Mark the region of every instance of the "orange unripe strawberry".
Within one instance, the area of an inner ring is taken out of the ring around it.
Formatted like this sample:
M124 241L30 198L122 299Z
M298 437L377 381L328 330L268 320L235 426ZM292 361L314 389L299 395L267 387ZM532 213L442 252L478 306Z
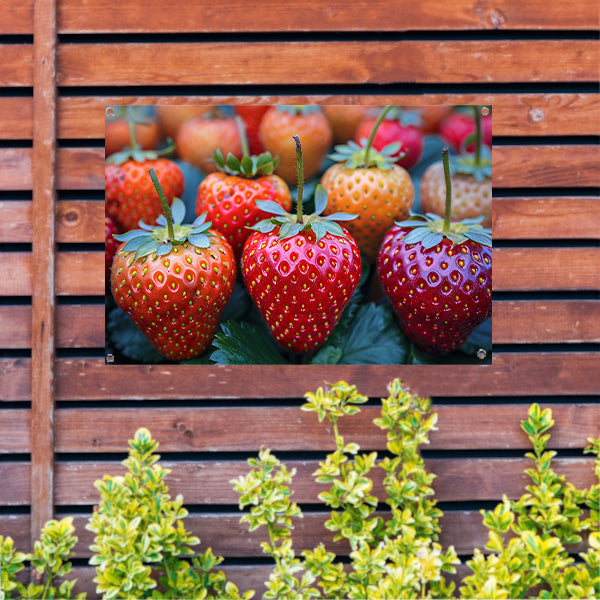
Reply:
M274 156L278 154L280 161L275 173L284 179L288 185L295 186L297 180L296 157L296 148L292 138L294 134L301 138L305 154L304 165L304 175L306 180L313 178L319 173L324 159L332 143L332 131L327 119L318 106L273 106L264 114L259 127L259 138L266 150Z

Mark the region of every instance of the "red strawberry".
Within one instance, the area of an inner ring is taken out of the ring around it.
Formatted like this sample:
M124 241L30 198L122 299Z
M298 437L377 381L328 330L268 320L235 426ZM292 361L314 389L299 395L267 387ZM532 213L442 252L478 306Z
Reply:
M112 218L105 211L105 280L108 286L113 258L119 245L112 235L120 233L119 232Z
M135 136L135 120L132 115L129 122L131 146L111 155L106 161L105 170L105 201L106 210L116 223L118 228L123 231L135 228L140 220L144 220L149 224L154 224L157 217L162 214L161 203L158 195L147 175L149 169L155 169L170 204L174 197L182 195L184 183L182 172L177 163L161 156L174 151L171 145L159 151L142 151Z
M155 169L169 203L177 196L181 196L184 187L183 174L177 163L167 158L145 159L140 156L141 160L128 159L121 163L108 163L105 168L105 194L106 210L115 221L122 232L136 227L139 221L143 220L148 224L155 224L157 218L162 212L159 198L152 183L148 183L147 173L149 169ZM118 153L112 155L108 161L122 155Z
M215 167L212 157L215 151L219 148L226 156L229 152L241 159L242 147L237 124L234 118L217 114L206 114L189 120L183 123L179 128L176 135L176 145L178 154L184 161L206 173L213 171Z
M166 217L159 218L159 226L152 227L140 222L141 228L115 237L124 242L114 260L111 277L111 287L116 303L125 311L161 354L171 360L179 361L201 355L211 343L219 323L221 313L232 293L236 275L236 266L231 246L205 220L206 215L199 216L191 225L182 225L186 206L177 198L173 200L172 216L155 172L151 170L150 175L161 197L161 201Z
M410 220L399 222L386 235L379 252L377 264L379 280L392 305L401 327L416 346L434 355L447 353L460 347L476 326L492 315L492 268L491 231L482 227L476 219L450 223L451 189L448 185L446 217L443 221L432 216L413 215ZM444 150L443 156L449 183L448 149Z
M402 157L398 155L399 143L394 143L378 152L371 147L372 142L378 131L378 123L382 123L385 116L392 107L388 105L380 115L371 132L369 141L361 146L352 141L345 145L338 145L334 147L335 153L329 156L339 162L329 167L322 177L321 182L328 192L329 206L323 211L327 214L337 211L343 211L358 214L357 218L346 225L368 263L373 262L385 234L393 224L395 219L407 218L414 199L414 187L409 173L402 167L393 163Z
M467 140L476 133L476 124L475 119L471 116L461 112L455 112L450 115L441 123L439 132L442 140L452 148L457 153L463 152L472 153L475 147L473 140ZM492 116L489 114L482 118L481 123L483 138L483 143L490 148L492 147ZM481 107L475 107L479 110ZM465 142L468 142L464 148Z
M397 108L387 113L386 117L379 126L372 144L376 150L380 150L392 143L401 142L401 147L397 154L405 153L404 157L397 161L397 164L408 170L412 169L419 161L423 153L424 145L423 135L418 128L419 118L415 113L406 112ZM372 117L362 121L359 125L354 139L357 143L369 139L371 132L377 121L377 117Z
M156 117L162 137L166 139L169 138L174 139L180 126L185 122L193 118L198 117L216 108L211 105L196 105L188 104L186 105L156 105L155 110Z
M266 200L275 202L288 212L292 208L292 201L290 191L285 181L273 173L278 163L278 158L273 159L269 152L257 156L249 155L242 124L242 139L245 152L241 161L230 153L225 161L219 149L215 154L213 159L219 171L211 173L201 182L197 192L196 211L198 215L206 211L209 219L213 222L213 227L225 237L233 248L237 261L241 258L244 243L251 233L250 227L269 215L257 207L256 200Z
M291 215L273 202L257 202L262 210L273 210L274 216L259 223L252 228L256 230L247 240L242 257L242 275L249 293L277 341L283 347L297 353L312 352L324 343L331 334L359 282L362 269L358 246L346 230L334 221L350 219L350 215L337 214L326 217L319 217L327 201L327 192L318 184L315 196L316 213L308 216L302 214L302 178L299 177L298 215ZM295 135L300 171L302 162L299 138Z
M257 155L265 151L264 147L258 136L259 127L265 113L270 107L270 105L235 105L234 110L235 114L239 115L243 120L245 125L250 154Z
M319 173L324 159L332 143L332 131L328 121L319 106L273 106L264 115L259 128L259 137L266 150L274 156L279 156L280 160L276 173L284 179L288 185L292 186L297 182L296 161L296 149L292 138L294 134L298 135L303 141L306 158L304 168L306 180L313 178Z

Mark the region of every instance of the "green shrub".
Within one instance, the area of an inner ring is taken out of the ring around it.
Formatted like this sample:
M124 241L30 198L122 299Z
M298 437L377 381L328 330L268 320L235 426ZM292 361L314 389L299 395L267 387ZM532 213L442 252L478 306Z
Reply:
M435 429L437 415L431 412L430 400L410 394L397 379L388 386L389 397L382 399L382 414L374 423L386 433L389 456L378 462L376 453L360 454L358 444L346 442L338 431L339 418L357 414L367 399L344 381L307 395L303 410L316 412L319 421L329 420L337 446L314 474L317 481L330 487L318 496L332 511L326 525L335 540L346 539L350 547L350 565L345 565L322 545L297 557L291 544L292 519L303 516L298 506L291 501L292 475L268 449L260 452L258 459L249 459L250 473L231 482L240 496L240 509L251 508L241 519L253 530L265 525L270 539L262 549L276 561L264 598L453 598L456 589L445 575L455 573L459 560L452 546L444 550L438 542L440 510L436 506L431 485L435 475L426 472L418 447L428 442L428 433ZM599 485L581 491L552 470L551 462L556 453L546 449L553 423L551 410L533 404L522 426L534 449L528 455L534 466L526 471L532 482L523 496L514 502L505 497L493 511L482 511L484 525L490 532L485 554L476 548L473 558L466 563L472 573L464 578L459 589L460 598L600 598L600 541L598 510ZM372 494L371 471L380 468L384 471L385 502L390 506L389 520L374 515L380 500ZM581 542L586 534L589 550L580 554L577 563L565 546ZM600 478L599 441L592 440L586 451L596 454L595 471Z
M318 482L328 486L318 497L331 511L325 525L335 540L347 540L350 560L344 562L322 544L297 556L292 545L293 520L302 517L301 509L291 500L294 470L288 470L268 448L248 460L250 472L232 481L242 510L248 508L241 520L253 531L264 526L269 537L261 549L275 561L263 597L280 599L329 598L600 598L599 483L581 491L551 469L554 452L547 449L553 423L551 410L533 404L521 425L532 445L532 467L526 470L531 482L519 500L503 499L494 510L481 512L489 536L484 552L477 548L466 564L470 572L455 589L456 567L460 562L452 545L444 550L439 542L441 510L437 506L432 485L435 475L427 472L418 448L429 441L429 433L436 429L437 414L431 412L431 400L411 394L397 379L390 384L375 425L387 434L387 456L380 460L375 452L362 454L357 443L346 441L339 431L339 419L358 414L367 399L344 381L307 395L303 410L315 412L319 421L329 421L336 446L313 474ZM141 427L130 442L125 476L105 476L95 483L101 499L86 527L95 534L90 563L96 567L97 592L106 600L125 598L177 599L250 598L254 592L241 593L216 567L223 561L209 550L199 555L193 549L200 541L186 530L183 521L188 516L181 495L172 500L165 479L169 471L158 464L157 446L147 429ZM71 517L47 522L30 555L15 551L12 539L0 536L0 599L84 599L86 594L72 595L76 580L68 580L76 537ZM389 512L384 518L376 510L382 503L373 493L372 473L383 469L383 487ZM595 474L600 481L600 440L594 439L585 451L595 455ZM30 563L35 581L25 587L16 576ZM587 548L575 559L567 549L586 540Z

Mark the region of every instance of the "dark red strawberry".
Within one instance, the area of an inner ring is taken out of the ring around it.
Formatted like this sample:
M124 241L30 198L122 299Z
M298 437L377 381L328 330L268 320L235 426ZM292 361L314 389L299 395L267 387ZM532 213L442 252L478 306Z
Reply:
M475 150L474 136L476 132L476 122L474 117L469 114L462 112L455 112L444 119L440 126L439 134L443 141L447 144L457 153L465 152L471 153ZM490 113L481 118L482 138L483 143L490 148L492 147L492 117Z
M136 140L134 126L135 122L132 118L129 122L131 146L108 157L105 167L105 204L106 210L122 232L135 228L141 219L148 224L155 224L157 217L162 214L161 201L147 174L149 169L154 169L164 190L169 205L175 196L181 196L184 188L183 174L177 163L162 156L173 151L174 147L171 145L159 151L142 151Z
M118 229L112 218L105 211L105 279L107 286L110 279L110 272L113 259L119 245L113 236L119 233Z
M201 355L211 343L218 326L221 313L232 293L236 275L236 266L231 246L205 221L206 215L202 215L189 225L182 225L186 209L182 201L175 197L170 210L155 172L150 170L151 179L159 194L165 215L158 219L159 225L152 227L140 222L140 229L116 236L118 240L124 242L114 260L111 277L112 292L118 306L125 311L161 354L170 360L179 361Z
M259 138L258 133L262 118L266 112L270 107L270 105L235 105L234 110L235 114L240 116L244 121L250 154L254 155L258 155L264 152L265 148Z
M196 202L196 214L207 212L214 228L226 238L234 250L236 260L240 260L245 241L251 233L250 227L269 215L257 207L256 200L276 202L288 212L292 206L291 192L284 180L273 173L279 161L277 157L273 158L270 153L265 152L257 156L249 154L243 123L240 122L240 136L242 140L243 154L241 161L231 153L225 159L219 149L215 153L213 159L218 171L208 174L199 185Z
M412 169L419 161L423 153L424 145L423 135L418 127L420 121L418 116L415 112L404 111L396 107L387 113L384 119L379 125L372 143L373 148L380 151L390 144L400 142L401 146L395 158L404 152L405 156L399 159L396 163L407 170ZM369 139L372 130L378 119L378 115L365 119L359 124L354 140L360 143Z
M414 215L408 220L397 223L386 235L380 249L377 264L379 280L406 335L420 348L434 355L444 354L459 348L476 326L492 315L492 270L491 231L480 226L481 218L451 223L451 189L447 148L442 153L446 170L447 200L444 221L434 215Z
M302 214L302 199L303 177L299 175L298 200L298 214L292 215L273 202L256 202L262 210L273 212L274 216L259 223L252 228L256 230L246 241L242 258L242 275L250 295L268 325L273 336L282 347L297 353L311 353L324 343L333 331L360 280L362 268L359 247L346 230L336 222L352 219L351 215L338 213L324 217L319 216L327 204L327 191L319 184L315 194L315 214L307 215ZM300 173L302 170L302 159L299 139L295 135Z

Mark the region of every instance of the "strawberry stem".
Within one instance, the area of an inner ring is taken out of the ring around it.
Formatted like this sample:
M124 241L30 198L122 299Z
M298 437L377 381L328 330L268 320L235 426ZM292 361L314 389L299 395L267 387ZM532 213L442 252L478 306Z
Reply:
M442 151L442 158L444 170L446 189L446 198L444 219L443 228L443 233L446 234L450 232L451 212L452 195L451 184L451 179L449 163L448 148L444 147Z
M297 206L297 222L302 224L303 220L302 204L303 198L303 159L301 145L299 137L295 134L293 138L296 144L297 169L298 183Z
M475 136L475 165L478 166L481 164L481 155L482 133L481 110L481 106L474 106L476 131Z
M167 220L168 236L169 241L173 241L175 237L172 218L171 211L169 206L165 195L161 185L156 174L155 169L149 169L149 173L155 188L158 194L162 207L164 213Z
M237 125L241 143L243 156L250 154L246 132L246 128L244 123L241 117L238 114L235 119Z
M391 109L393 105L387 105L382 111L374 125L371 132L365 151L365 165L369 165L369 154L374 138L379 127L385 116Z

